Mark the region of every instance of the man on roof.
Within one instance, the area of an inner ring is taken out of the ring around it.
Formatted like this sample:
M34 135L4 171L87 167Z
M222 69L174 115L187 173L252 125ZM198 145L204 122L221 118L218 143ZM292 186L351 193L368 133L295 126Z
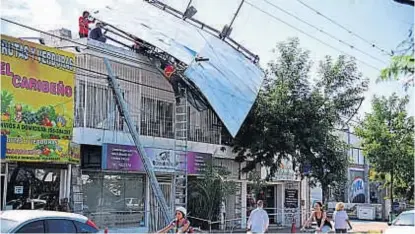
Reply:
M100 41L104 43L106 42L106 38L104 34L102 32L103 23L99 22L97 23L95 28L91 30L89 37L92 39Z
M80 38L84 38L88 37L89 28L89 24L91 23L95 23L95 19L91 20L89 19L90 15L91 14L87 11L84 11L82 15L82 16L79 17L79 22L78 20L79 26L79 34Z

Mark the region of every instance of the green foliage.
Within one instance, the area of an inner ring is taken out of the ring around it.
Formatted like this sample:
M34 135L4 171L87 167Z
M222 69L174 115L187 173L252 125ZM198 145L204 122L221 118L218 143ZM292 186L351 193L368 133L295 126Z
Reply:
M384 97L374 97L372 104L373 111L365 116L364 120L356 129L356 133L363 141L362 145L364 154L368 159L372 168L376 171L378 175L374 174L373 179L381 180L385 178L386 185L390 185L391 180L390 177L393 176L394 183L392 185L399 196L409 200L413 199L414 183L414 144L414 120L413 116L409 116L405 109L409 101L409 97L400 98L395 94L388 98ZM388 180L386 175L390 176Z
M414 85L414 72L415 68L414 64L414 56L412 55L399 55L393 57L391 62L389 66L381 70L381 74L379 78L379 80L398 80L403 77L407 80L404 81L404 87L407 88Z
M13 100L13 95L7 91L6 90L2 90L1 95L1 113L5 113L9 111L10 106Z
M250 184L255 195L255 198L257 201L259 193L266 188L267 185L266 181L261 178L261 174L257 171L252 171L248 173L248 177L247 179L253 183L251 184Z
M404 79L404 88L407 89L415 85L414 76L415 67L414 50L413 26L409 29L409 34L407 38L399 44L397 50L392 52L395 54L392 58L391 62L389 66L381 70L381 73L378 81L395 80L399 80Z
M234 194L236 190L236 183L226 180L226 176L231 173L224 168L211 165L213 164L208 164L205 171L201 177L189 182L189 194L188 209L191 216L204 219L215 221L217 221L220 210L221 202L225 199L227 195ZM205 227L206 223L201 223L201 225Z
M329 187L344 185L348 163L345 153L346 149L344 144L335 132L337 127L344 125L346 120L354 116L363 99L363 93L367 88L368 80L363 78L357 67L354 59L340 56L336 59L327 56L320 64L319 71L315 80L315 85L310 84L310 69L312 62L309 56L309 52L304 50L300 47L298 39L291 39L286 42L280 43L275 51L277 55L276 60L269 63L263 88L233 143L234 151L238 154L236 161L247 161L247 166L242 170L251 172L257 163L269 167L271 176L275 174L282 159L293 159L293 169L302 171L305 166L311 165L311 171L307 176L311 177L313 184L320 182L326 195Z

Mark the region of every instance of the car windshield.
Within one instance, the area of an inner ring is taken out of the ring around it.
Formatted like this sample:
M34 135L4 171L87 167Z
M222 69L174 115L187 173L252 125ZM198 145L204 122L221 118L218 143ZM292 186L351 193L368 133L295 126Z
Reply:
M8 233L11 229L15 228L18 224L18 222L17 221L1 218L0 223L1 221L1 233Z
M415 226L414 217L414 213L405 213L407 214L402 214L398 216L395 220L393 224L395 226Z

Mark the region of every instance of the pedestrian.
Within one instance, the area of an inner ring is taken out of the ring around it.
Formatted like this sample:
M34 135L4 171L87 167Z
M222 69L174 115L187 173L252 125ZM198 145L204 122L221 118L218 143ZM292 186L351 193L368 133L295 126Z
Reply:
M336 204L336 208L334 213L333 214L334 227L337 234L338 233L347 233L347 230L348 226L351 230L352 228L352 227L349 220L347 212L344 209L344 203L340 202Z
M95 20L94 18L91 22L90 18L89 20L90 14L88 11L84 11L82 15L82 16L79 17L79 34L80 38L84 38L88 37L89 28L89 24L95 22Z
M247 227L248 231L252 232L253 233L264 233L268 230L269 222L269 217L267 213L263 208L264 204L262 200L258 200L257 203L257 208L251 212L248 220Z
M92 39L100 41L104 43L106 42L106 38L104 34L103 35L102 30L103 24L101 22L97 22L99 23L96 23L96 27L92 30L91 31L89 37Z
M156 233L167 233L171 230L174 229L174 233L193 233L193 229L190 225L190 223L186 218L187 211L186 210L184 207L177 207L175 211L176 211L176 218L167 226L161 230Z
M317 223L317 232L327 233L331 231L332 230L332 226L330 222L327 217L327 213L324 211L322 202L316 202L315 205L314 210L309 218L305 222L302 229L304 230L304 228L309 226L309 225L314 219Z

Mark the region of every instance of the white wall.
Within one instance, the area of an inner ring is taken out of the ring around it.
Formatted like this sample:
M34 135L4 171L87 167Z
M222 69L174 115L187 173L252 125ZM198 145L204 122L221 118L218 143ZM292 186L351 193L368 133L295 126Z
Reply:
M134 145L131 135L128 133L121 132L117 132L99 129L89 128L74 128L73 139L74 142L80 144L95 145L100 146L104 143L127 145ZM188 151L196 152L207 153L211 154L219 158L234 159L236 155L232 153L232 149L229 147L225 147L225 152L221 152L220 148L225 146L196 142L192 142L188 141ZM143 146L146 147L156 148L173 149L174 145L174 139L163 138L147 136L140 136L140 140Z

